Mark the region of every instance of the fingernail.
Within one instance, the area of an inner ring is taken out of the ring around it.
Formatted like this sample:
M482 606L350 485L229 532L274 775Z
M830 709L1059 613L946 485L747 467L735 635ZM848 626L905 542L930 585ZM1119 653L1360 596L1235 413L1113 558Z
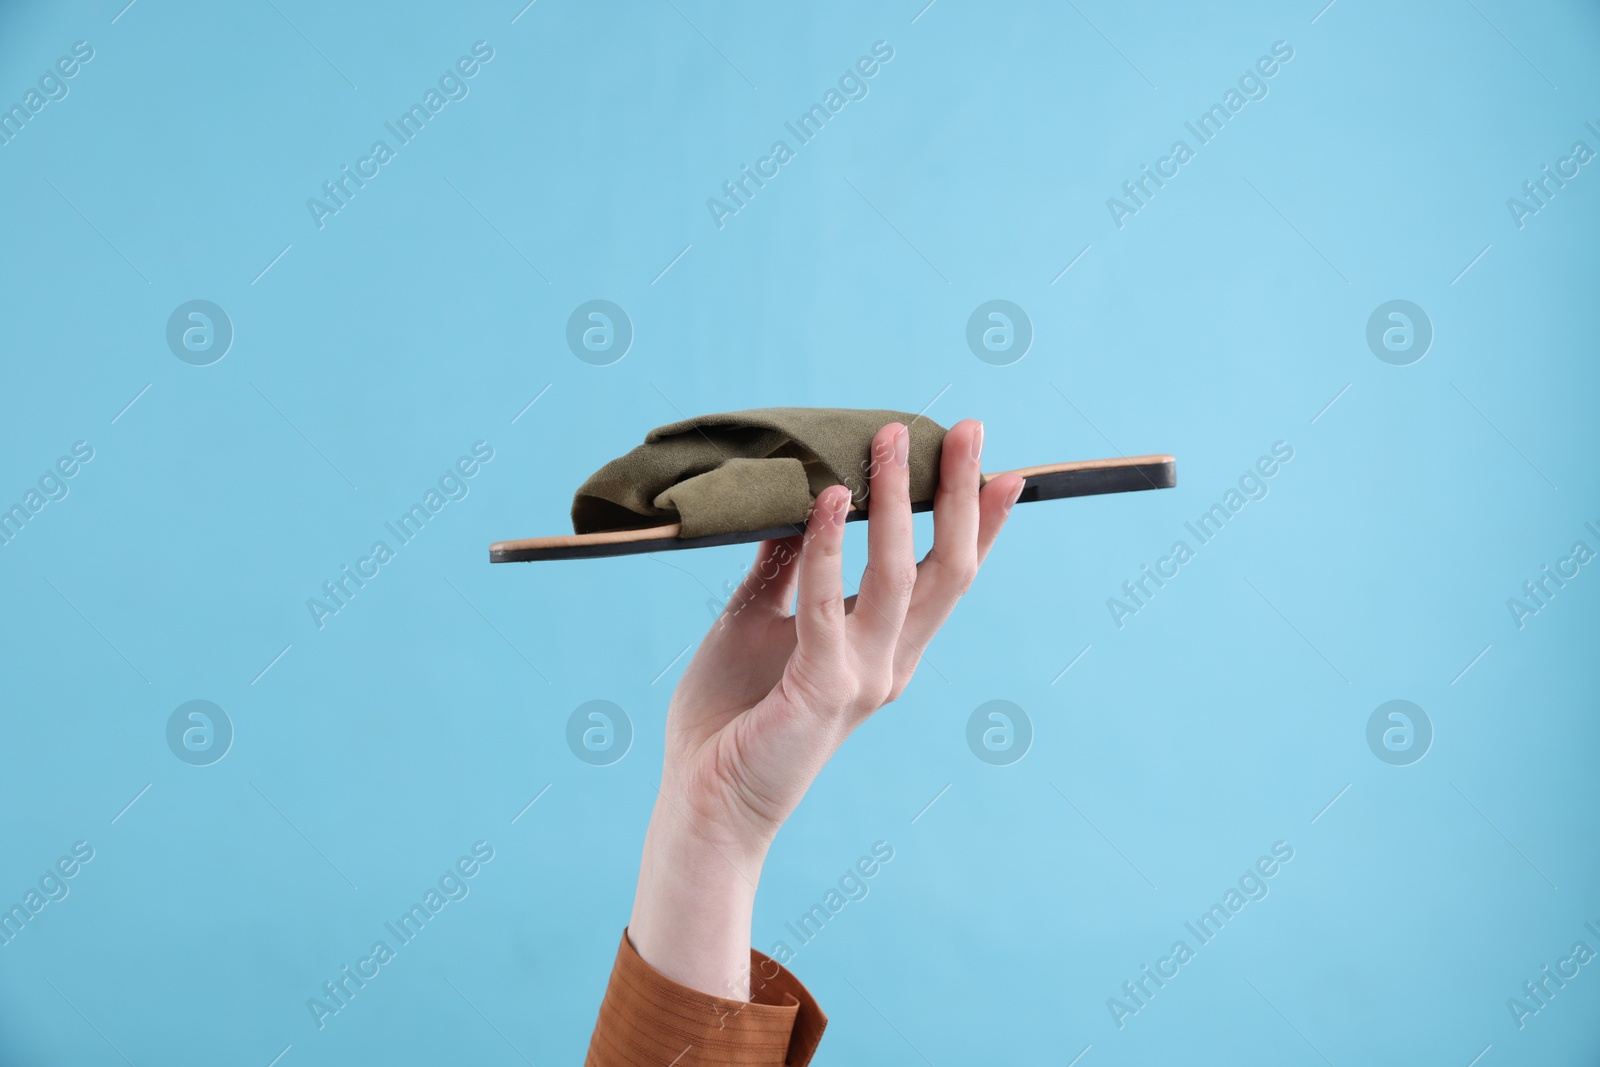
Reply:
M1008 513L1017 501L1025 487L1025 482L1020 482L1009 494L1005 504L1005 512Z
M830 518L836 521L841 520L848 507L852 497L848 490L843 491L835 491L829 505Z
M893 455L895 464L899 469L908 466L909 446L909 430L902 425L898 427L894 435L893 448Z
M982 451L984 435L984 426L981 421L977 423L976 430L971 439L971 455L974 460L980 459Z

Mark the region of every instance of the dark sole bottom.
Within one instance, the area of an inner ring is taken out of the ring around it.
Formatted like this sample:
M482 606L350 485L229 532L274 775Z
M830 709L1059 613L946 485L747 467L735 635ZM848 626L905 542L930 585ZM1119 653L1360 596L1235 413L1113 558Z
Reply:
M1038 474L1027 477L1017 503L1175 487L1176 483L1176 461L1105 467ZM729 545L778 539L804 534L804 523L753 531L720 534L691 538L670 537L599 544L496 550L490 552L490 563L504 563L608 557ZM866 520L867 510L848 511L847 521ZM911 505L914 512L927 512L934 506L930 500Z

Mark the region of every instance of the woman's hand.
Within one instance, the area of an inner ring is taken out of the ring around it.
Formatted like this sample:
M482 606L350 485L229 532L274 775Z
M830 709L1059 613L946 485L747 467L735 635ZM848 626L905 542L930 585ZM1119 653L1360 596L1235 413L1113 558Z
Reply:
M686 669L669 706L663 776L645 847L629 938L645 961L682 984L733 999L748 1000L749 922L756 882L768 846L822 767L856 726L903 691L926 647L971 583L1022 487L1022 478L1007 474L980 488L981 423L965 419L945 434L934 513L934 545L920 564L915 561L909 495L908 430L895 422L874 435L869 483L868 560L856 597L843 597L841 567L844 518L852 496L847 486L833 486L818 495L805 535L763 543L751 570Z

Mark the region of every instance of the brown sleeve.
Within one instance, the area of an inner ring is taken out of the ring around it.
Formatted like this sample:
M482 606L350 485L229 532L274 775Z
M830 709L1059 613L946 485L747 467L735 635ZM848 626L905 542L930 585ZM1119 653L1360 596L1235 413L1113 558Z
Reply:
M802 1067L810 1062L828 1020L810 994L798 980L770 957L751 949L751 1002L716 997L676 983L655 970L639 956L624 931L585 1062L586 1067Z

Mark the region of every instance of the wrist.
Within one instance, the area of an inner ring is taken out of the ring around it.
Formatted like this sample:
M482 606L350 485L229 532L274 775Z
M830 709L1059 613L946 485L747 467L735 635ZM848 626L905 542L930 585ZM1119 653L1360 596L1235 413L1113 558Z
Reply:
M760 865L789 812L770 803L769 789L753 790L752 777L737 754L726 751L732 744L725 738L697 744L680 740L677 749L668 749L651 821L652 833L691 848L706 849L731 860L737 866Z
M685 812L663 798L658 800L645 840L628 936L640 957L667 978L702 992L739 1001L748 1001L752 912L766 847L763 841L717 840L702 833Z

